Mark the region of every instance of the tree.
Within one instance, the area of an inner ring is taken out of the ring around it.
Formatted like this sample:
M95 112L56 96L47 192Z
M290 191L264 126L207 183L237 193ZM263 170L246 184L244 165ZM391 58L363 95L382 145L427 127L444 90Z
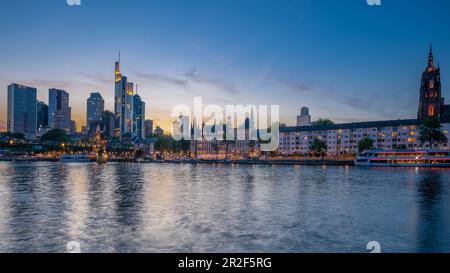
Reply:
M321 118L316 121L312 123L314 124L312 125L317 126L327 126L334 125L334 122L329 119L323 119Z
M371 138L367 137L365 137L359 141L358 144L358 148L359 152L362 152L366 150L371 149L374 147L374 142Z
M24 134L19 132L13 133L8 132L7 134L6 132L6 137L8 137L13 139L24 140L26 139Z
M421 126L420 127L420 136L419 138L422 146L426 143L429 143L430 147L431 148L432 148L434 143L445 143L447 142L447 138L443 132L439 119L435 118L431 118L424 120Z
M327 143L324 141L316 137L312 141L309 148L311 153L312 153L317 156L322 156L327 150Z
M41 138L42 141L55 142L59 142L59 143L72 141L71 140L71 138L67 135L65 130L59 129L52 129L45 133Z

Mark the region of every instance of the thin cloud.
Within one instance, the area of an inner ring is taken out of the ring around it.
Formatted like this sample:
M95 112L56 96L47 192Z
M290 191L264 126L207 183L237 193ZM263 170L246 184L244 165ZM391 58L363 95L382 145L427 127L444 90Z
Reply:
M204 84L211 85L215 87L221 91L231 94L235 94L236 92L236 86L232 83L223 79L207 77L201 75L197 72L196 68L193 68L184 75L191 81L200 84Z
M358 111L380 115L387 118L394 118L400 108L402 109L406 109L411 106L411 101L406 101L401 99L401 94L393 93L391 100L386 100L386 98L377 94L372 94L364 90L361 90L354 95L348 95L338 92L333 88L328 88L324 89L320 88L315 88L312 84L300 81L277 80L275 81L285 86L290 90L296 93L311 94L318 98L332 102L336 102L342 105ZM399 105L399 101L401 101L401 105Z
M158 83L167 84L173 85L182 89L190 93L196 93L202 90L197 86L208 86L208 89L212 87L214 89L225 94L235 94L237 91L236 86L232 83L223 79L208 77L199 74L195 68L193 68L187 72L181 77L175 77L161 74L147 73L137 72L133 73L134 75L142 80L146 80L150 82Z
M142 79L147 80L151 82L157 82L166 83L180 87L185 89L188 88L188 80L184 79L177 78L165 75L159 74L157 74L145 73L138 72L133 74L136 76Z
M277 79L276 81L281 84L286 86L292 90L293 91L300 93L306 92L310 92L312 89L312 88L311 84L304 81L292 81L280 79Z
M104 84L110 84L113 82L113 78L98 74L93 73L81 72L76 72L76 74L80 75L80 76L95 82L98 82Z

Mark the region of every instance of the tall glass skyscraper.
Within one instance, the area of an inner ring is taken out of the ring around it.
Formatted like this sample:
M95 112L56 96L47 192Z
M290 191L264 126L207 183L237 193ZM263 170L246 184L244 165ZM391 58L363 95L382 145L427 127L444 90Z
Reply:
M133 130L134 134L140 138L144 138L144 134L145 110L145 104L142 100L140 96L136 93L133 97Z
M41 128L48 127L48 105L43 102L39 101L37 103L37 129Z
M8 86L8 99L7 122L8 131L12 133L21 133L25 134L29 138L34 138L36 134L37 130L37 88L29 87L17 84L12 84Z
M110 138L115 136L115 114L107 110L102 113L102 124L104 133L106 137Z
M105 106L104 100L99 92L93 92L87 100L87 127L90 128L92 124L96 124L101 123L102 119L102 114L104 110L104 104Z
M71 109L69 106L69 95L66 91L57 89L49 89L49 126L54 129L56 128L65 130L69 133L71 130Z
M115 63L115 110L114 108L116 120L115 128L116 126L116 136L122 138L123 135L129 133L133 133L133 83L128 82L126 77L121 75L120 68L120 57L119 61Z

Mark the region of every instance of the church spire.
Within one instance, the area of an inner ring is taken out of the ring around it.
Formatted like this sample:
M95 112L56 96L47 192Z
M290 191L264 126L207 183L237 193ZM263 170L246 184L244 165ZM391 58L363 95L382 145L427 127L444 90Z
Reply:
M429 67L433 67L434 65L434 59L432 49L432 44L430 44L430 50L428 59L428 63Z

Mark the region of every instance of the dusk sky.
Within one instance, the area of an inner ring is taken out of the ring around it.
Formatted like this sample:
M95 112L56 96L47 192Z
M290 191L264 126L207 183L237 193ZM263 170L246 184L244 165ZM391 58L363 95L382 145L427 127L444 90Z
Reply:
M293 125L301 106L309 106L313 119L329 118L336 122L344 122L408 118L416 118L421 74L426 67L429 44L432 43L436 62L442 67L442 94L450 99L450 0L382 0L382 6L369 6L365 0L298 0L294 1L244 0L184 0L180 1L118 0L82 0L79 7L67 5L66 0L0 0L0 131L6 128L7 85L14 82L38 88L38 99L48 103L48 88L61 88L69 91L73 117L79 127L86 122L86 100L91 92L100 91L106 102L106 109L113 110L114 92L114 64L121 49L122 73L139 86L139 92L147 104L146 117L169 130L171 108L179 103L192 104L195 96L203 96L206 101L224 106L228 104L279 104L282 122Z

